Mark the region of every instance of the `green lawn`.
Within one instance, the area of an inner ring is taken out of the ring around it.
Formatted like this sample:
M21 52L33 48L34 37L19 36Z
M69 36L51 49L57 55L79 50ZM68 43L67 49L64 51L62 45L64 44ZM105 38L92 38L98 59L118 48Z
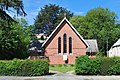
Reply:
M52 70L61 72L65 73L69 71L74 71L75 69L75 67L70 65L58 65L54 66L52 65L49 67L51 71Z

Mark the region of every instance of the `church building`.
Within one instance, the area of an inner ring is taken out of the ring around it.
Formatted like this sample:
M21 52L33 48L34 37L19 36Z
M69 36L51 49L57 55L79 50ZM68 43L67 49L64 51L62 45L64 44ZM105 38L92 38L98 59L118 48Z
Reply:
M66 16L59 24L47 39L47 40L44 41L41 47L43 47L41 48L45 50L41 53L45 55L44 56L48 57L49 63L52 64L74 64L77 57L79 56L88 54L90 57L92 53L92 56L96 54L98 51L97 41L95 40L84 40L83 38L72 25L67 19ZM38 51L40 51L39 49Z
M86 55L86 50L87 52L88 45L84 39L82 37L72 25L65 17L56 28L51 34L48 38L43 44L42 47L43 47L45 51L44 54L49 57L50 64L74 64L75 62L75 60L77 56Z

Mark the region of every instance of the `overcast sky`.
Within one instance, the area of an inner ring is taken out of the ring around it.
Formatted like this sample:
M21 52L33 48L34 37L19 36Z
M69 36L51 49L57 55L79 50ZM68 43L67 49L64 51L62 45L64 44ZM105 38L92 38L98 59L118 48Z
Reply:
M24 6L24 10L26 11L27 15L26 17L25 17L30 25L34 23L34 20L36 17L41 8L45 5L51 3L51 4L55 4L63 7L72 12L76 15L84 15L91 9L98 7L109 8L110 10L115 12L118 16L119 18L120 16L120 0L23 0Z

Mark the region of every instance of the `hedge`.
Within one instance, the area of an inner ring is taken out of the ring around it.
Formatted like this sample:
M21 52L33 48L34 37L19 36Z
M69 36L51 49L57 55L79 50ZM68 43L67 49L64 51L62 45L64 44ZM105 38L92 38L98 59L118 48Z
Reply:
M75 70L76 74L89 75L87 74L91 75L98 74L100 73L100 60L98 59L91 59L87 56L80 56L82 57L78 57L76 60L75 66Z
M75 68L75 73L78 75L120 75L120 57L116 57L110 58L106 57L102 58L96 58L92 59L94 58L89 58L89 56L85 55L86 56L81 56L76 59Z
M113 57L113 63L109 69L108 68L108 73L111 75L120 75L120 58L119 57L115 57L114 59Z
M114 58L103 57L105 58L99 58L101 59L100 68L100 74L103 75L111 75L109 74L109 70L112 66L114 64L113 59Z
M47 61L43 60L20 60L14 59L16 60L8 61L0 61L0 75L11 76L37 76L44 75L49 73L49 66Z

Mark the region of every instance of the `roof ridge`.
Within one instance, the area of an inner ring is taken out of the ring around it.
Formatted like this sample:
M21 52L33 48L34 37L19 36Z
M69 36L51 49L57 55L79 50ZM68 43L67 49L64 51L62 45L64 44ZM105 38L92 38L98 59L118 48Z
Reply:
M65 16L63 19L59 24L50 35L47 39L44 43L43 42L42 48L52 36L54 33L60 26L65 20L76 33L81 39L87 47L89 46L85 40L83 38L72 25Z

